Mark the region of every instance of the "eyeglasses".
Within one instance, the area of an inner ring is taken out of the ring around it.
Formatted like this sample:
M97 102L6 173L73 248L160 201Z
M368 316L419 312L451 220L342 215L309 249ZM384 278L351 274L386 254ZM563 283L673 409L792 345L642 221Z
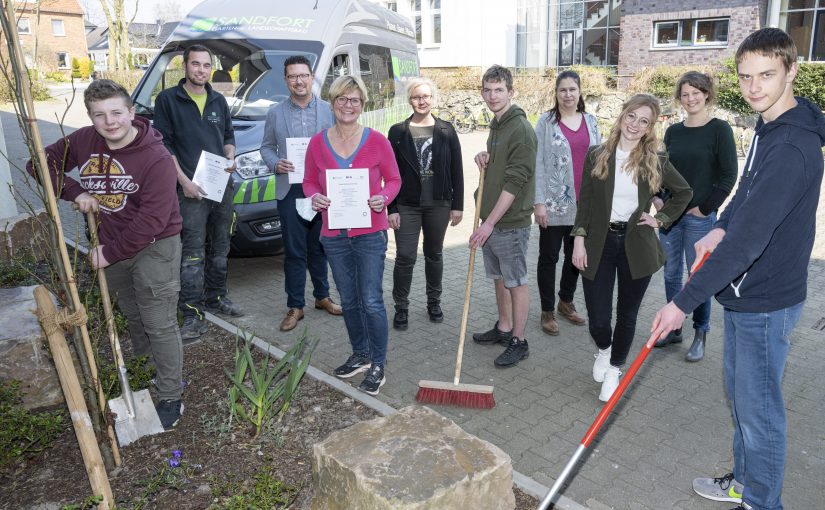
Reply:
M630 112L625 115L625 121L629 124L637 124L644 128L649 127L651 123L650 119L638 115L634 112Z
M304 81L308 80L310 76L312 75L304 73L306 74L288 75L286 76L287 80L291 82Z
M357 97L352 97L340 96L335 99L335 103L339 106L344 106L348 103L354 107L361 107L362 102L361 98Z
M413 96L409 99L413 102L428 102L432 99L432 95L420 95L418 96Z

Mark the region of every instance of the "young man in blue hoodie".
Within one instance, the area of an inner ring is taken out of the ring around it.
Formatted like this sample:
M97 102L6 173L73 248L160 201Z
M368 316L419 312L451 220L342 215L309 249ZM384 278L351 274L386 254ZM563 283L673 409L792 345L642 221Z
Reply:
M742 96L760 116L736 194L710 233L695 244L697 265L708 252L710 256L677 296L656 314L651 332L660 337L681 326L686 316L713 294L724 307L724 380L732 410L734 471L720 478L696 478L692 484L696 493L709 499L741 503L735 510L780 510L786 451L786 416L781 384L792 331L798 320L807 294L807 269L815 235L815 218L823 172L822 147L825 143L825 117L817 106L803 98L793 96L793 84L797 71L797 50L791 38L778 28L765 28L752 33L740 44L735 57Z

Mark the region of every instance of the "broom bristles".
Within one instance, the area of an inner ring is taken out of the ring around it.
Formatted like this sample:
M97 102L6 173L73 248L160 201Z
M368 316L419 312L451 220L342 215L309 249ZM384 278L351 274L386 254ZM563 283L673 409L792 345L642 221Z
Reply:
M427 381L420 381L416 401L426 404L439 405L447 405L480 409L490 409L495 406L495 402L492 391L492 387L486 387L471 385L455 385L449 384L450 388L440 387L438 388L426 386ZM439 386L446 386L443 383Z

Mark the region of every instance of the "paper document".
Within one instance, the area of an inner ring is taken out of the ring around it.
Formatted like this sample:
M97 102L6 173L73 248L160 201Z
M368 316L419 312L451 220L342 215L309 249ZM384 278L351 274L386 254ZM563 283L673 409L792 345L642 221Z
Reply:
M312 207L312 203L311 199L307 198L302 198L295 201L296 210L300 217L307 221L312 221L315 217L317 215L317 211L314 211Z
M368 204L369 196L369 170L365 168L359 169L327 169L326 174L326 185L327 195L330 200L327 217L329 229L371 228L371 211Z
M286 138L286 143L287 159L294 164L294 171L288 174L290 184L302 183L304 177L305 161L305 157L306 151L310 138L304 137L300 138Z
M222 201L230 174L226 170L232 163L227 158L204 151L202 151L193 177L192 182L200 186L205 193L204 198L218 202Z

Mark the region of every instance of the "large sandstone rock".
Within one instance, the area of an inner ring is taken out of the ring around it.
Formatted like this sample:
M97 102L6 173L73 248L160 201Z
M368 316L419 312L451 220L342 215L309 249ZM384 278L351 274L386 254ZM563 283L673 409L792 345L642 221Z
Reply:
M33 297L34 286L0 289L0 366L0 378L7 380L21 380L24 397L23 407L31 409L56 405L63 403L63 393L55 369L45 345L46 341L36 316L36 304Z
M426 407L410 406L390 416L360 423L332 434L324 441L314 446L313 473L316 489L311 509L316 510L380 510L384 509L415 510L507 510L516 507L512 486L512 468L509 456L496 446L466 433L453 422Z

